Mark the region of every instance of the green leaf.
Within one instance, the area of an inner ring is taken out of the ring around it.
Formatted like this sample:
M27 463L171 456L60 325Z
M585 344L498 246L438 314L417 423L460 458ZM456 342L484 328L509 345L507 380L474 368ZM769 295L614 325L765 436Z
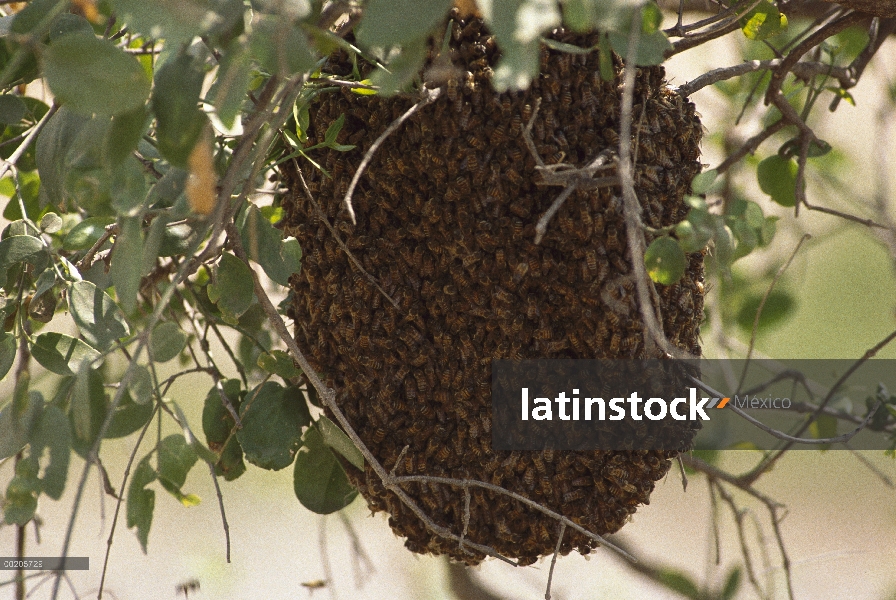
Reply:
M263 353L258 357L257 362L259 367L268 372L279 376L286 380L297 377L301 374L301 370L297 368L288 353L280 350L274 350L269 353Z
M127 157L124 161L116 164L111 173L110 190L112 198L110 203L118 215L125 216L136 216L142 208L147 194L147 185L143 167L136 157Z
M17 474L11 479L7 488L3 508L5 523L12 525L24 526L33 518L37 507L37 498L40 491L39 482L35 482L33 478L28 478ZM20 465L26 463L23 461Z
M50 212L41 217L39 228L46 233L51 234L55 233L61 230L63 223L62 219L56 213Z
M45 447L49 450L49 461L44 470L44 474L42 478L42 490L50 497L55 500L60 500L65 487L71 451L71 436L69 422L62 410L54 405L48 405L43 412L31 440L32 452L39 457Z
M692 194L699 195L707 193L719 175L716 169L711 169L698 174L694 178L691 185Z
M750 201L745 201L746 205L743 214L743 218L749 227L757 230L761 229L764 223L764 217L762 209L757 203Z
M134 472L128 492L126 512L128 528L137 527L137 537L145 554L147 550L148 534L151 526L155 500L155 491L144 488L157 479L157 474L150 464L152 454L148 454L140 462Z
M301 445L302 429L311 422L306 405L292 394L286 395L283 387L273 382L267 382L248 392L240 408L242 428L236 433L248 461L264 469L279 470L292 464L296 452Z
M776 36L786 30L788 25L787 17L783 14L769 1L764 0L741 18L742 31L747 38L760 41ZM745 0L742 4L746 4Z
M113 0L112 4L120 21L128 24L129 30L155 39L164 38L166 43L176 48L197 36L213 33L221 27L228 28L228 22L232 21L232 3L224 2L212 2L207 0Z
M642 34L649 35L659 30L663 17L662 12L655 2L647 2L642 7Z
M388 63L388 71L382 68L375 70L371 77L372 84L380 88L380 95L387 96L397 93L407 88L417 76L426 58L427 48L426 38L419 38L403 46L399 54Z
M15 125L21 122L27 112L27 107L20 97L9 94L4 94L0 96L0 123L7 125Z
M206 397L203 410L203 429L209 447L218 454L219 458L215 464L215 475L223 476L226 481L235 480L246 471L242 448L236 435L229 436L235 425L233 417L223 404L218 387L213 385ZM221 382L225 393L234 408L238 413L243 393L239 380L227 380Z
M758 238L755 230L749 226L747 222L742 217L734 220L731 226L732 231L738 243L737 244L733 258L735 260L747 255L755 248L758 242Z
M34 265L39 258L44 255L44 247L42 243L39 239L28 235L14 235L0 241L0 273L5 273L8 268L17 263L22 262L28 262Z
M667 236L663 236L654 240L646 250L644 260L649 275L654 282L669 286L681 279L687 266L687 258L677 240Z
M338 452L344 457L353 465L360 470L364 470L364 458L360 451L343 430L324 415L322 414L316 423L317 430L318 429L325 444Z
M765 218L760 230L760 246L766 246L771 243L776 232L776 223L779 219L779 217L774 216L770 216Z
M715 257L717 265L723 266L727 266L731 263L734 251L734 237L729 227L720 222L716 223L714 235L715 245L713 255Z
M225 316L235 319L244 313L252 303L254 296L253 280L248 266L235 256L224 251L216 268L215 283L208 285L210 299L213 294L217 296L216 304Z
M247 47L235 41L225 52L222 58L215 82L209 92L209 96L220 120L228 128L232 127L247 97L247 91L251 68L251 57Z
M429 34L441 21L451 6L451 0L370 0L365 7L363 18L358 28L358 41L362 46L387 48L393 46L403 46L411 41Z
M35 159L41 183L40 190L41 205L52 204L58 206L62 205L65 199L65 180L69 169L68 154L74 145L75 139L90 119L73 112L63 105L49 120L37 140L35 155Z
M666 568L659 571L659 581L669 589L694 600L700 600L704 597L701 593L697 585L684 573L674 570Z
M25 205L26 215L33 221L38 221L44 213L50 210L50 206L40 206L40 178L38 174L33 172L24 172L25 167L20 162L19 167L19 192ZM10 221L14 221L25 218L21 211L20 203L16 201L9 201L3 212L3 217ZM17 194L15 183L12 177L5 177L0 182L0 194L7 196L11 199L16 198Z
M82 16L69 13L62 13L55 18L50 27L49 35L51 42L70 34L78 34L93 37L95 34L93 28L88 20Z
M151 375L148 369L142 365L137 364L132 367L132 373L127 385L128 392L133 401L137 404L150 404L152 399L154 388Z
M107 226L115 222L115 219L111 217L91 217L83 220L73 227L66 236L63 241L63 249L69 252L88 249L94 245L104 233Z
M98 351L82 341L60 333L53 332L40 334L36 339L36 343L31 348L33 357L43 366L50 371L59 375L73 375L77 373L82 362L87 361L93 362L97 361L102 357Z
M179 55L167 61L156 71L152 96L152 105L157 124L156 130L159 152L174 166L186 168L189 155L207 122L207 117L198 106L205 73L201 61L182 51Z
M780 325L794 314L796 307L796 299L788 292L778 289L773 289L765 302L758 326L759 333ZM736 322L744 333L748 333L752 331L757 311L764 295L764 291L761 295L754 293L746 297L737 313Z
M676 225L674 232L683 251L687 253L697 252L703 250L712 234L700 235L690 220L684 220Z
M483 10L487 25L494 34L502 55L495 69L492 84L499 91L525 89L537 75L539 70L541 49L540 38L542 34L560 25L561 19L556 3L545 0L510 0L506 2L495 3L488 9Z
M153 330L149 346L151 357L156 362L166 362L178 356L185 347L187 340L186 336L178 324L170 321L159 323Z
M123 314L110 296L92 283L85 280L71 284L68 288L69 308L73 318L84 338L94 347L100 349L106 349L116 344L118 340L129 335L130 330Z
M33 0L26 5L20 12L16 13L9 28L12 33L27 34L34 32L41 24L46 25L48 20L52 20L53 13L60 14L67 6L57 0Z
M760 162L757 168L757 177L761 190L770 196L774 202L785 207L793 207L796 202L795 194L798 170L798 166L795 161L774 154Z
M305 435L304 444L296 458L294 472L294 491L301 504L317 514L329 514L345 507L354 500L358 493L350 484L344 470L334 454L324 443L320 434L316 428L310 428Z
M822 414L817 417L809 426L809 432L812 437L816 439L824 439L836 437L838 434L838 422L836 417L830 415ZM830 444L821 444L813 446L821 450L826 450L830 448Z
M137 148L139 142L148 124L148 113L146 107L141 105L137 109L115 115L112 119L111 126L104 140L103 155L103 164L109 167L114 167L132 155Z
M77 33L64 36L54 41L44 53L44 75L49 86L58 101L83 114L113 115L135 110L145 103L149 95L150 83L139 62L107 40Z
M295 74L307 72L314 68L317 61L305 32L285 19L269 15L258 15L254 21L249 43L253 59L268 73L286 78Z
M249 258L261 265L267 275L278 284L286 286L291 275L299 270L302 253L298 242L294 237L281 240L282 232L270 223L256 206L250 205L237 221L241 236L242 243Z
M345 115L343 114L330 124L325 133L324 146L331 146L335 143L339 133L344 125Z
M74 447L79 454L85 455L94 444L107 414L107 399L104 391L102 374L96 369L91 369L88 363L82 363L72 388L71 401L69 408L69 416L74 436Z
M661 31L654 31L652 34L639 36L635 57L635 61L638 66L660 65L665 59L665 53L672 48L671 44L665 34ZM629 38L628 34L614 31L610 31L608 35L613 50L622 57L626 57L628 50Z
M215 451L220 450L220 445L224 443L233 429L235 422L230 412L224 405L218 385L213 385L206 396L203 411L203 429L208 445ZM240 381L235 379L221 380L220 384L228 401L238 414L243 394Z
M122 217L119 221L119 233L116 237L115 243L111 258L111 276L119 303L126 314L131 314L135 310L138 291L142 274L143 244L142 219L138 217Z
M834 93L835 95L844 100L851 105L855 107L856 103L852 94L847 90L839 87L833 86L826 86L825 89Z
M15 337L4 332L0 331L0 381L3 380L9 371L15 360L17 349L17 345Z
M159 480L163 487L183 503L187 500L193 501L181 492L181 488L185 482L187 475L197 461L196 452L182 434L172 434L163 439L158 447Z
M27 375L21 377L14 391L14 400L6 404L0 411L0 460L13 456L21 450L29 441L33 428L43 409L43 398L38 392L28 393L29 379Z
M116 407L109 425L104 435L105 439L112 439L126 437L144 427L151 418L155 409L152 403L139 404L133 400L129 392L125 392ZM104 410L108 409L111 404L107 403Z
M741 572L740 568L736 567L730 571L721 593L721 600L730 600L734 598L740 587L741 579Z

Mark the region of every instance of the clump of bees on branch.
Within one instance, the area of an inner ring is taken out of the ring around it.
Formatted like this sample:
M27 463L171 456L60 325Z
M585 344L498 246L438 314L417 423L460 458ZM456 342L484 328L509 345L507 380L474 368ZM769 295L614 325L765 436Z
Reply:
M480 19L452 14L448 53L458 75L447 80L440 98L413 114L376 152L353 197L357 223L352 226L342 202L351 179L370 146L415 100L354 94L347 89L321 94L310 108L309 142L318 143L334 120L346 115L337 142L358 145L352 152L329 152L323 162L332 179L313 168L302 169L316 202L307 199L293 171L284 173L292 193L285 202L288 234L296 236L305 252L301 273L293 279L295 335L315 369L326 374L348 419L379 461L398 475L420 474L487 481L524 495L599 534L617 532L668 471L671 459L690 445L693 430L683 431L680 447L654 451L492 452L491 445L490 363L497 358L651 358L659 355L644 346L619 187L575 192L559 210L540 244L534 244L535 225L560 190L542 186L521 132L541 99L531 135L544 162L583 166L619 140L621 65L615 57L616 79L601 80L597 53L577 55L542 48L540 76L524 91L497 94L489 84L498 49ZM681 221L688 212L682 198L697 171L702 128L691 104L665 87L662 67L638 68L633 115L636 189L646 225L658 229ZM526 564L554 551L558 523L506 496L472 488L467 538ZM388 510L391 526L414 552L444 554L473 565L484 558L434 534L382 484L369 466L363 472L345 466L373 511ZM697 356L703 306L703 254L693 253L684 278L672 286L657 285L664 332L674 345ZM412 484L404 486L436 522L460 535L464 520L464 492L444 485ZM320 206L356 258L400 307L396 309L354 266L330 233L314 205ZM591 551L595 543L568 529L560 553ZM340 52L331 57L323 70L345 78L352 73L352 58ZM597 35L578 35L558 30L552 38L583 47L596 46ZM435 64L441 41L435 40L426 66Z

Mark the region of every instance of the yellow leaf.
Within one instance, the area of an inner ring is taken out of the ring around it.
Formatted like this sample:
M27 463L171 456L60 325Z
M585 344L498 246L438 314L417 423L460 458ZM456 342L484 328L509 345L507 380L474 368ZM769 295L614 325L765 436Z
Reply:
M189 177L186 185L185 192L191 208L195 213L206 215L211 214L215 207L217 199L217 176L214 165L213 144L211 127L207 126L188 157Z

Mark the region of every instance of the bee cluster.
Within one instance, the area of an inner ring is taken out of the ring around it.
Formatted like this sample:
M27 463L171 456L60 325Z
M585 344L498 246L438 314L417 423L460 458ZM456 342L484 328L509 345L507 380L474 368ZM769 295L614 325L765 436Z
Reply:
M691 443L692 429L683 433L680 447L652 451L492 452L491 445L490 362L499 358L656 358L656 350L645 350L619 187L575 192L556 214L539 246L534 243L535 224L561 190L543 187L521 132L541 99L531 135L544 162L584 166L603 149L618 145L622 69L617 59L615 82L601 80L597 53L569 54L542 48L540 75L526 91L496 94L488 83L498 57L495 43L479 19L464 20L454 13L447 52L458 71L448 77L440 98L413 114L375 153L353 196L357 225L350 223L342 201L354 173L371 144L415 101L407 98L358 95L344 88L320 95L310 108L309 141L318 144L333 121L346 115L337 142L358 145L354 151L317 155L330 177L313 168L303 170L315 202L307 199L293 171L284 173L293 192L285 202L287 234L296 236L306 254L300 274L294 278L291 311L297 341L337 393L339 405L375 456L398 475L418 474L487 481L524 495L600 535L618 531L668 471L671 459ZM662 67L638 68L633 127L636 186L645 224L657 229L681 221L688 211L681 199L700 166L698 160L702 128L691 104L665 87ZM527 564L555 550L557 522L503 495L472 487L466 538ZM435 535L382 484L369 466L364 472L345 466L373 511L388 510L391 526L413 552L446 554L472 565L484 558ZM696 355L703 304L703 254L693 253L681 282L657 287L664 331L673 344ZM443 485L416 483L404 486L436 522L459 534L464 528L464 491ZM323 219L328 219L351 252L397 305L384 298L340 248ZM589 552L596 543L568 529L560 552ZM332 56L323 71L345 77L353 71L353 60L343 53ZM584 47L595 46L599 38L557 31L553 38ZM441 45L436 41L427 62L434 65Z

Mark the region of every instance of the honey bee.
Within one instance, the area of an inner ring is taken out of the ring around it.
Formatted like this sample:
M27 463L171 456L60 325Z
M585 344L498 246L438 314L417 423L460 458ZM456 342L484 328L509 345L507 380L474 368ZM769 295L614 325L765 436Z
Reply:
M511 167L506 170L504 174L507 179L513 184L517 186L522 186L524 183L524 179L520 175L515 169Z
M382 443L385 438L387 434L387 430L380 428L376 428L373 433L372 438L373 443L378 444Z
M523 480L528 490L533 490L535 486L535 469L529 467L525 472L523 476Z
M607 225L605 232L606 246L607 250L612 250L619 251L621 248L618 235L618 231L614 225Z
M530 294L527 298L527 302L526 315L528 319L532 320L536 320L539 316L540 312L538 308L538 303L536 295Z
M486 145L485 141L475 135L468 135L466 138L467 143L472 147L480 151L485 149L487 145ZM472 128L472 122L471 125Z
M585 492L581 489L577 489L570 492L564 493L562 497L564 504L569 504L574 502L579 501L585 498Z

